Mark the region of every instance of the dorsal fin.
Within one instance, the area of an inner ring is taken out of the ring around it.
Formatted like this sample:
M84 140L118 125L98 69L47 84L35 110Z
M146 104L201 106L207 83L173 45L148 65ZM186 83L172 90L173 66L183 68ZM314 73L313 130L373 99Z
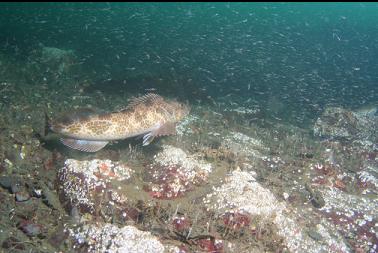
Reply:
M157 100L161 100L164 99L159 95L154 93L149 93L143 96L131 98L128 107L133 107L143 103L144 104L152 103L153 102Z
M138 97L133 97L131 98L129 104L124 108L117 111L122 111L130 109L135 107L141 104L145 104L148 105L153 103L159 100L163 100L163 99L160 95L153 93L148 93L148 94Z

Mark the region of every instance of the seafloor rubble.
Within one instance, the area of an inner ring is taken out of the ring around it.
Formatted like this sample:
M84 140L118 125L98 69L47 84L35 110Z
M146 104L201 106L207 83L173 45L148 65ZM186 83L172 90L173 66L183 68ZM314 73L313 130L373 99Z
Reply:
M96 106L111 110L126 102L123 96L99 92L87 94L82 90L92 84L91 77L71 78L77 71L73 52L42 48L41 51L33 53L34 61L33 66L27 66L16 76L8 76L1 84L0 145L0 249L6 252L244 252L376 252L378 245L377 216L378 205L377 108L350 110L338 107L326 108L314 124L314 129L305 130L291 125L265 120L261 125L262 113L254 108L223 108L202 104L192 106L191 114L177 126L177 135L158 139L146 147L142 147L140 140L119 141L94 154L83 153L65 148L52 136L44 136L44 111L49 115L81 106ZM44 81L44 72L26 71L32 69L44 69L48 60L58 75L47 74L48 81ZM9 60L3 60L4 69L10 69L14 63ZM21 86L27 80L40 83L40 85Z

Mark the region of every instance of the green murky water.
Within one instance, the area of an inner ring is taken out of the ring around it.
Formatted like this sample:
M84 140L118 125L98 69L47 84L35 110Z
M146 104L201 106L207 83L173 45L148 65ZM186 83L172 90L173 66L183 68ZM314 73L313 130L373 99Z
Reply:
M121 229L127 225L149 232L163 244L165 252L282 252L376 252L378 245L376 226L378 156L377 137L378 113L378 56L378 4L373 3L29 3L0 3L0 10L0 224L0 251L15 252L130 252L131 247ZM89 154L69 149L60 143L58 136L45 135L45 113L51 117L83 107L108 111L117 110L127 105L131 97L143 95L151 92L186 103L191 106L191 115L177 126L178 135L158 138L148 147L141 147L141 139L120 140L95 153ZM134 170L130 181L106 181L106 177L113 179L117 175L103 164L79 172L65 164L68 158L83 162L98 159L119 161ZM62 174L80 189L87 189L90 178L110 184L89 190L79 197L67 194L67 185L61 182ZM82 206L81 198L93 201L95 208L90 212ZM156 159L172 159L180 154L172 164L159 163ZM104 244L94 244L103 232ZM84 236L86 232L92 236L92 241ZM148 245L140 235L141 245ZM97 224L98 228L88 227Z

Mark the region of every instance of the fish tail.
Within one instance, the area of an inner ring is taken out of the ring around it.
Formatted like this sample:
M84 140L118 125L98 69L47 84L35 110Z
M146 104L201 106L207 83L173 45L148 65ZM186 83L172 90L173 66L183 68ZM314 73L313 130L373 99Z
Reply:
M44 118L45 118L44 122L45 120L44 124L45 122L44 129L44 136L47 136L48 134L51 130L51 120L48 115L46 111L44 111Z
M41 129L40 128L38 132L37 130L33 128L33 133L34 137L38 139L41 143L45 143L46 139L46 137L51 130L51 122L46 111L44 111L44 126L43 133L41 133Z

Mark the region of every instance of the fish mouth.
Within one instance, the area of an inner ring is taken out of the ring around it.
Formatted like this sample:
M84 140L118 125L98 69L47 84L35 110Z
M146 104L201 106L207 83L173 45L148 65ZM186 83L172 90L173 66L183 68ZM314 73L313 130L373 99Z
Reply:
M187 117L185 116L189 115L191 108L189 104L190 103L184 103L186 104L182 104L183 116L183 117Z

